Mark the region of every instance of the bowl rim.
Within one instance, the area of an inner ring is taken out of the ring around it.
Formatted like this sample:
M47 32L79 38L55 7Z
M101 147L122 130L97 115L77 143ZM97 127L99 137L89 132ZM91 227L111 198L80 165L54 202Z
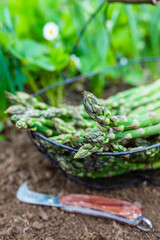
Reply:
M136 150L120 152L100 152L94 153L91 155L102 156L116 156L132 154L145 151L153 148L157 148L160 147L160 143L156 143L158 144L154 144L147 147L141 148ZM33 136L35 135L48 142L52 144L71 151L78 152L79 150L75 148L74 148L61 144L58 143L49 139L43 135L36 131L29 131L31 136L33 137L31 138L35 138Z

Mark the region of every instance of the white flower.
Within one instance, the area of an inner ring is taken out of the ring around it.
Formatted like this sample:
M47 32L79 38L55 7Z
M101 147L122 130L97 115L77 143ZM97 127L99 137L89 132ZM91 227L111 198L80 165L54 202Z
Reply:
M128 60L126 57L122 57L120 60L120 65L124 66L127 65L128 61Z
M107 28L110 30L112 30L113 26L113 21L111 20L107 20L106 23Z
M58 25L53 22L49 22L45 24L43 28L43 35L45 39L50 40L54 40L59 34L59 29Z
M82 67L81 66L80 58L78 57L74 54L73 53L70 57L70 59L71 65L76 66L78 68Z

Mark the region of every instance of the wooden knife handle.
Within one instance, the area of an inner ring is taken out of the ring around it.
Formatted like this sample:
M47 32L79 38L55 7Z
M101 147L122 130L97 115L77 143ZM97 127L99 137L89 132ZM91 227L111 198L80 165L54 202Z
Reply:
M135 220L137 219L137 215L141 216L142 214L141 210L136 206L126 201L123 201L115 199L105 197L88 195L74 194L70 194L68 195L64 195L60 197L60 203L67 205L73 206L86 208L100 211L105 212L118 216L123 217L129 219Z

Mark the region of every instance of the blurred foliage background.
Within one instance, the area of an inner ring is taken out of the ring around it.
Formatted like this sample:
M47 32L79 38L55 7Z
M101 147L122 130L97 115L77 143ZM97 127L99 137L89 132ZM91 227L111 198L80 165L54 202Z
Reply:
M160 54L160 23L159 18L160 6L142 5L128 5L117 3L108 5L107 3L104 5L102 11L98 14L87 28L74 54L78 57L80 64L77 65L75 60L71 57L74 44L76 43L78 35L83 26L99 5L100 0L60 0L56 1L50 0L11 0L7 1L0 1L0 104L1 102L0 115L1 119L5 117L4 111L8 104L4 94L6 90L11 92L22 91L26 88L33 92L37 91L41 88L58 81L60 81L65 77L72 77L79 74L83 74L92 71L97 71L109 65L113 65L125 57L126 59L138 58L144 56L156 56ZM121 84L121 71L115 70L106 73L105 75L91 78L89 82L90 90L100 96L108 85ZM146 69L144 74L140 66L136 66L132 70L126 70L123 81L131 85L136 85L144 83L147 79L148 69ZM59 36L53 41L46 40L43 35L43 28L46 23L54 21L59 27ZM57 93L51 92L47 93L51 103L55 105L55 99L60 103L63 93L63 87L58 87ZM155 70L154 66L150 65L151 75L148 77L157 77L159 73ZM0 123L0 131L4 128Z

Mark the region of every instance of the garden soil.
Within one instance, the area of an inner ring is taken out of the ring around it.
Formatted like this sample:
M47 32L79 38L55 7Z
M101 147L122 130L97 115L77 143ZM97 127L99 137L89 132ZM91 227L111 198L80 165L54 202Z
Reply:
M42 154L38 152L32 144L26 132L17 132L8 134L6 142L0 144L0 240L33 240L82 240L141 240L145 239L152 240L156 240L160 239L160 187L147 186L145 183L135 186L109 191L98 191L89 189L65 179L58 170L53 169L51 164ZM78 214L68 213L56 208L44 206L40 206L32 205L20 202L16 199L16 192L18 188L24 181L28 181L30 189L48 194L59 195L72 193L91 194L115 198L132 202L142 208L143 216L147 217L153 222L153 228L148 234L134 227L121 224L111 220Z

